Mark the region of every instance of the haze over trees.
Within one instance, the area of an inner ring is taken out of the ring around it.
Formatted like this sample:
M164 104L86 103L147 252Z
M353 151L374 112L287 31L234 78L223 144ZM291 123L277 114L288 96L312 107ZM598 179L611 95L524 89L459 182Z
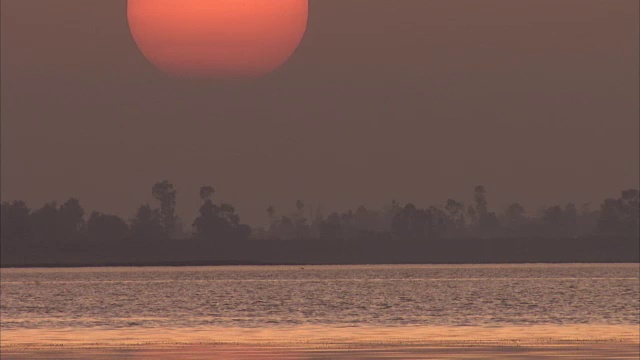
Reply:
M239 215L235 211L234 206L224 203L217 206L213 201L213 197L215 193L213 186L205 186L200 189L200 197L203 203L199 210L199 215L193 223L194 233L195 238L205 241L210 241L230 239L247 239L251 232L251 228L247 225L241 224Z
M445 204L420 208L411 203L402 205L394 200L382 210L370 210L362 206L353 211L349 210L341 214L333 213L326 217L320 213L314 218L303 218L299 210L289 215L276 216L277 212L273 205L266 208L270 224L266 229L258 229L254 231L254 237L261 238L289 240L299 238L351 238L366 237L372 234L388 234L398 239L443 238L459 237L468 238L517 237L572 237L604 234L613 235L638 236L638 190L625 190L619 199L606 199L599 210L591 210L587 204L583 205L579 211L575 204L554 205L540 209L536 214L531 214L520 204L516 202L511 204L500 214L489 210L487 192L483 186L477 186L473 193L473 202L465 209L465 204L450 198Z
M79 254L96 249L119 249L120 253L153 251L154 247L170 246L183 247L214 246L218 255L239 244L273 244L272 249L283 246L296 247L303 253L317 251L317 246L335 251L345 244L376 244L381 248L391 248L401 243L427 244L433 253L465 238L478 244L490 244L497 239L549 239L566 244L593 237L614 238L630 238L633 244L639 241L639 191L635 189L624 190L617 198L606 199L594 210L588 205L562 204L549 206L532 213L515 201L500 212L492 212L488 194L484 186L476 186L472 193L472 202L468 204L450 198L443 204L419 207L411 203L403 204L393 200L379 211L362 206L340 213L334 211L325 216L323 207L309 205L298 199L289 210L281 210L269 205L265 210L269 223L267 227L252 228L242 223L239 215L231 204L215 202L216 192L212 186L201 186L199 193L202 204L189 230L183 228L182 221L176 214L178 190L167 180L153 184L150 191L157 204L142 204L129 219L96 211L86 212L77 199L72 198L59 205L55 202L47 203L40 208L32 210L23 201L3 202L1 212L2 250L14 261L19 254L53 251L75 251Z

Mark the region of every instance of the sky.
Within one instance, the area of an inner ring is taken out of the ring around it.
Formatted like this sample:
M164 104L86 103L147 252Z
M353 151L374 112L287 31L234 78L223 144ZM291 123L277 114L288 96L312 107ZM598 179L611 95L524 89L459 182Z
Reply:
M190 223L197 212L199 186L214 185L217 200L233 203L244 221L256 226L267 222L266 209L272 203L280 215L292 212L297 198L327 211L366 206L378 209L392 200L424 206L441 203L450 198L470 202L474 185L486 185L490 207L497 211L514 201L522 202L532 215L542 205L591 202L594 209L604 197L614 197L624 188L639 187L639 7L638 0L311 0L308 29L302 43L286 65L261 79L239 81L189 80L170 77L154 68L139 51L128 29L125 0L1 0L1 200L22 199L35 208L48 201L79 197L84 207L130 218L140 204L153 201L149 190L154 182L166 179L177 185L179 213Z

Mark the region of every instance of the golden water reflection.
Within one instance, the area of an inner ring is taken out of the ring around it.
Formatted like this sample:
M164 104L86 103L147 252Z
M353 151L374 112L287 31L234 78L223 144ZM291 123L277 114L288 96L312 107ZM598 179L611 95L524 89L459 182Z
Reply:
M572 358L606 358L637 359L639 355L640 332L638 326L628 325L537 325L533 326L488 327L411 326L395 327L336 327L302 326L283 328L237 328L221 327L166 329L72 329L49 330L27 329L3 331L1 341L3 356L19 359L58 358L78 359L87 357L139 359L244 359L248 358L267 359L415 359L427 357L450 358L495 358L516 356L520 358L550 358L561 356Z

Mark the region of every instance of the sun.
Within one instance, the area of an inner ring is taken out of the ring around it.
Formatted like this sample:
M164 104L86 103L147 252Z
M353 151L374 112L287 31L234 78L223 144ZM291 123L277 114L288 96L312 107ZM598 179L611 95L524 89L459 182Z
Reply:
M163 71L174 76L193 78L253 78L262 76L275 70L287 61L299 45L306 31L308 19L308 0L129 0L127 12L131 33L140 50L150 62Z

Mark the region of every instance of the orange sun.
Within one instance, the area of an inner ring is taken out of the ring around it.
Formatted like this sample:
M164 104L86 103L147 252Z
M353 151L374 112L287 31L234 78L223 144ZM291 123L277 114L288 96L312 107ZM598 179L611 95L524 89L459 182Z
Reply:
M275 70L287 61L299 44L306 30L308 15L308 0L128 0L128 20L132 35L141 51L150 62L163 71L176 76L196 78L248 78L259 77Z

